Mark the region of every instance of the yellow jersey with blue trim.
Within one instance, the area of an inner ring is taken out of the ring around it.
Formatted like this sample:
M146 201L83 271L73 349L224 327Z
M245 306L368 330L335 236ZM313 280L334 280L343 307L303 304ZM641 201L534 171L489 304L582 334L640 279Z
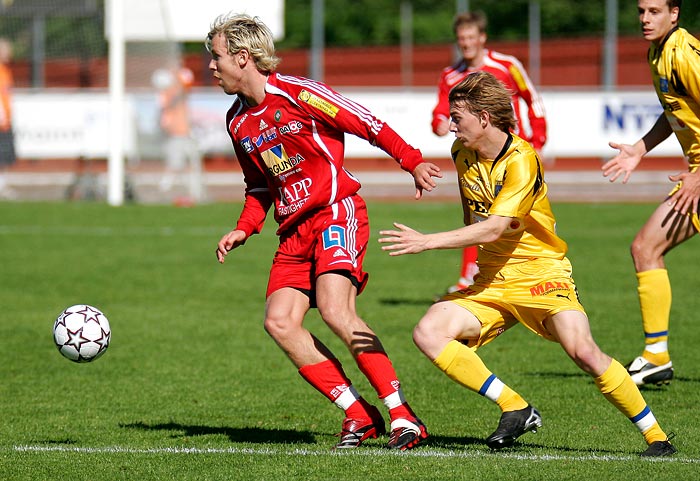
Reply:
M510 132L504 147L495 159L486 159L479 156L477 152L464 146L460 141L454 141L452 148L452 157L455 163L464 213L465 225L474 224L494 215L512 218L508 229L497 241L480 245L478 261L480 268L497 267L539 258L564 259L567 249L567 243L556 234L556 222L548 198L542 165L534 149L528 142Z
M688 160L691 168L700 165L700 41L682 28L675 27L658 46L652 44L648 52L648 60L651 70L654 86L666 116Z

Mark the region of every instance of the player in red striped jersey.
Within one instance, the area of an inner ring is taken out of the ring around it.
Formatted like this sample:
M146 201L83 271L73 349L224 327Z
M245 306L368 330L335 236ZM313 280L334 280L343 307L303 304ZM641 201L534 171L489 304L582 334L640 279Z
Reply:
M516 57L493 51L485 48L487 19L482 12L467 12L456 15L453 24L453 28L459 50L462 57L457 63L444 69L440 77L438 91L438 102L432 113L432 129L436 135L443 136L449 133L449 92L469 74L478 71L486 71L494 75L512 94L512 103L516 119L515 134L529 142L539 154L546 141L546 123L543 103L521 63ZM459 281L447 290L451 292L465 288L473 283L473 278L478 272L476 247L469 247L462 250L462 262ZM523 103L527 110L526 114L523 108Z
M413 175L417 199L436 186L433 177L441 177L440 169L433 163L424 162L420 151L410 146L387 125L362 106L341 95L322 82L275 73L278 62L270 30L256 17L233 15L216 18L205 42L212 57L209 67L224 92L235 97L227 116L227 129L245 178L245 203L235 228L221 238L216 250L218 261L223 262L229 251L244 244L251 235L260 232L269 209L273 208L281 242L273 260L267 290L264 328L295 365L303 378L346 413L338 448L351 448L386 431L384 421L378 409L361 397L344 372L340 362L320 340L302 326L309 308L317 307L322 319L344 343L388 410L392 422L388 447L402 450L414 447L428 436L426 428L406 401L395 371L376 334L355 312L356 297L365 287L368 276L362 268L370 231L365 203L358 193L361 184L344 166L344 135L351 133L377 146L399 162L400 167Z

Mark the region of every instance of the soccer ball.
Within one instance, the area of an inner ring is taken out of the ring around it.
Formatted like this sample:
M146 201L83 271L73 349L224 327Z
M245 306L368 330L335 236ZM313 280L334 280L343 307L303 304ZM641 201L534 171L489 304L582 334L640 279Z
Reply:
M109 345L111 337L111 330L107 317L98 309L89 305L80 304L66 308L57 318L53 327L53 335L56 346L61 354L72 361L81 363L94 361L104 353Z

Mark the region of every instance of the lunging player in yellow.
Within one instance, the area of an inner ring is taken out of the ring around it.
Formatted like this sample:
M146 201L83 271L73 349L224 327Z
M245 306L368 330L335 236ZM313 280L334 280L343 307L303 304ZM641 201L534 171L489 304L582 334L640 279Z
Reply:
M567 244L557 235L539 158L529 143L512 133L514 118L509 93L494 76L486 72L475 72L450 91L450 129L457 137L452 148L467 225L450 231L425 234L395 222L395 230L383 230L379 241L390 255L416 254L431 249L457 249L478 245L480 273L469 288L449 294L431 306L414 330L414 341L420 350L451 379L496 403L502 412L498 427L485 441L493 449L508 447L520 436L542 426L541 414L515 391L505 384L484 365L476 350L519 322L543 338L557 342L580 368L592 376L600 392L639 429L648 445L642 456L668 456L676 452L626 370L620 363L602 352L592 337L587 316L579 301L570 263L566 256Z

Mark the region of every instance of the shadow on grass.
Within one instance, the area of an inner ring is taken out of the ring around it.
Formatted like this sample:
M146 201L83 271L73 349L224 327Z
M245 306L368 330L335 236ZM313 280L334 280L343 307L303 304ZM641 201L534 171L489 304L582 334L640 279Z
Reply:
M534 449L540 449L547 453L554 451L562 453L594 454L599 455L611 454L620 455L626 455L630 453L628 451L604 449L587 450L579 448L573 448L565 446L557 446L545 445L529 442L526 438L522 441L516 441L511 447L500 450L488 450L492 453L501 453L515 455L529 453ZM481 447L486 448L485 440L481 438L431 435L421 446L426 447L446 449L454 451L463 451L465 447Z
M700 378L694 378L682 376L674 376L673 381L669 384L673 384L673 382L681 382L696 383L700 383Z
M429 306L433 304L434 300L430 298L382 298L378 300L380 304L388 306L412 305L419 306Z
M120 427L148 431L173 431L172 437L181 437L211 435L226 435L231 442L252 443L276 443L289 444L304 443L315 443L315 439L311 432L279 429L268 429L253 427L238 428L195 425L189 425L171 422L150 424L142 422L125 424L120 422Z
M62 439L53 439L33 440L29 443L32 444L59 445L69 445L80 444L76 439L66 438Z
M524 373L527 376L557 379L580 378L588 379L592 379L591 376L582 371L574 372L561 372L549 371L551 372L543 371L532 371Z
M453 450L458 450L462 449L466 446L476 446L485 445L484 439L466 436L464 437L454 436L445 436L430 434L430 436L419 446L424 447L437 448Z

